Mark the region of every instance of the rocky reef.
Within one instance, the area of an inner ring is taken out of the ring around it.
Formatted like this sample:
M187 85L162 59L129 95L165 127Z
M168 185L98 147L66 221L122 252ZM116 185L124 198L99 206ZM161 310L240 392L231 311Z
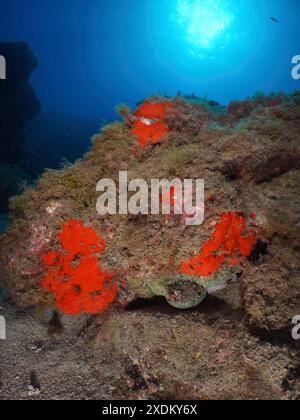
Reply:
M234 102L225 109L214 102L178 96L174 98L151 97L133 113L123 105L118 110L125 120L105 127L93 139L93 146L83 159L59 171L47 171L35 186L12 200L10 210L11 223L7 233L0 238L0 257L4 281L16 304L27 310L53 308L73 341L89 352L90 366L97 366L103 387L102 398L183 398L205 399L224 398L299 399L299 361L296 342L291 335L293 317L300 314L300 232L299 217L300 195L300 93L290 95L259 95L246 101ZM142 178L149 181L154 178L205 179L205 220L203 226L186 226L181 215L128 215L100 216L96 211L96 183L105 177L118 182L119 171L128 171L130 179ZM43 324L54 319L43 314ZM48 338L43 337L41 346L46 348ZM66 314L78 314L70 319Z
M6 58L6 80L0 80L1 91L0 100L0 163L16 163L21 153L24 140L24 130L26 123L36 115L40 110L40 104L29 82L30 75L37 66L37 60L26 43L0 43L0 55Z

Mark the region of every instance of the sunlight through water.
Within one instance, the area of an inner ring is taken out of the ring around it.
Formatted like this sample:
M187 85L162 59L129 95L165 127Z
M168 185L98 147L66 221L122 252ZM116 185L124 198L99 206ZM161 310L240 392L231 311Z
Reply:
M230 6L226 0L178 0L177 3L176 18L178 23L186 33L187 40L194 46L208 48L212 46L214 41L228 29L234 20L234 16L232 12L230 12Z

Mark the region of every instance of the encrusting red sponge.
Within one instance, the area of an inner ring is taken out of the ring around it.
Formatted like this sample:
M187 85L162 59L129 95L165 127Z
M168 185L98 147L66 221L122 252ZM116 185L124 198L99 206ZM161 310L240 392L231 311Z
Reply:
M174 104L167 102L163 102L155 103L147 101L142 105L138 109L134 115L139 118L134 124L132 129L132 133L136 136L138 141L143 148L148 144L157 144L170 131L166 125L164 124L164 120L167 115L167 110L174 107Z
M155 122L148 125L143 122L139 120L133 125L132 134L136 135L141 146L144 147L148 144L155 144L159 142L170 130L163 124L159 122Z
M181 273L192 276L209 277L218 271L225 263L229 266L236 266L240 263L238 256L249 257L257 241L255 232L247 233L246 220L243 213L233 212L223 213L220 223L216 227L215 231L211 238L203 245L201 252L186 262L181 263L179 270Z
M70 220L64 225L62 230L58 237L63 249L61 252L50 252L45 255L43 259L48 269L48 273L41 283L44 288L49 292L53 293L56 305L63 313L71 315L77 315L81 313L97 314L106 309L116 299L118 286L114 284L112 277L108 272L102 271L99 259L97 255L103 253L106 247L104 240L97 235L93 228L89 228L85 227L82 221Z
M161 102L155 103L147 101L142 105L141 105L135 113L134 115L138 117L141 117L149 119L153 119L162 120L166 117L168 108L169 109L174 108L174 104L170 102Z

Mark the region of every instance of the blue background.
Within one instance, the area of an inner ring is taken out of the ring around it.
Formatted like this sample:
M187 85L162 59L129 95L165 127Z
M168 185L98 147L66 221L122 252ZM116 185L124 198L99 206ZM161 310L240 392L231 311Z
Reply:
M233 18L233 23L207 47L203 48L191 43L187 36L188 22L180 23L177 0L10 0L0 4L0 41L27 41L39 59L39 67L32 76L32 81L45 111L60 111L87 116L113 118L115 104L125 102L132 106L138 101L149 95L159 92L174 95L179 91L208 97L222 103L239 98L244 98L258 91L290 91L299 89L300 83L291 78L291 58L300 52L299 38L300 12L299 0L218 0L218 6L222 15L222 1ZM279 24L270 20L272 16L278 18ZM215 16L217 22L219 16L218 11ZM205 25L205 21L198 24Z

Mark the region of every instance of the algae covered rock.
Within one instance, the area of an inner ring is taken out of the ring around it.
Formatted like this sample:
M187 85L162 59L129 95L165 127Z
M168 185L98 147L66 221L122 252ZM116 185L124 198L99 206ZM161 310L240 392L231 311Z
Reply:
M13 199L10 208L12 222L6 235L1 238L0 255L5 282L16 302L23 307L55 305L55 296L41 286L50 269L45 256L52 252L62 252L60 235L69 220L81 221L105 242L106 248L98 258L104 271L111 273L119 287L119 302L125 306L139 298L150 299L155 295L165 296L175 308L189 308L201 303L208 292L225 298L231 280L238 284L244 300L245 321L258 331L283 331L289 335L292 315L300 314L299 249L299 225L297 219L299 164L299 136L300 122L295 96L280 96L280 100L266 97L231 106L227 114L217 112L201 103L179 97L171 98L150 97L135 114L129 115L127 109L125 123L116 123L106 127L93 138L93 146L83 159L59 171L47 171L41 178L36 187L27 189L22 196ZM97 182L102 179L110 179L118 183L119 171L127 171L130 179L143 179L150 184L151 179L161 178L204 179L206 202L205 220L202 226L186 226L184 215L113 215L101 216L95 211L98 195L96 188ZM271 114L276 120L276 130L265 130ZM85 261L79 253L75 268ZM79 285L75 284L72 293L82 293Z

